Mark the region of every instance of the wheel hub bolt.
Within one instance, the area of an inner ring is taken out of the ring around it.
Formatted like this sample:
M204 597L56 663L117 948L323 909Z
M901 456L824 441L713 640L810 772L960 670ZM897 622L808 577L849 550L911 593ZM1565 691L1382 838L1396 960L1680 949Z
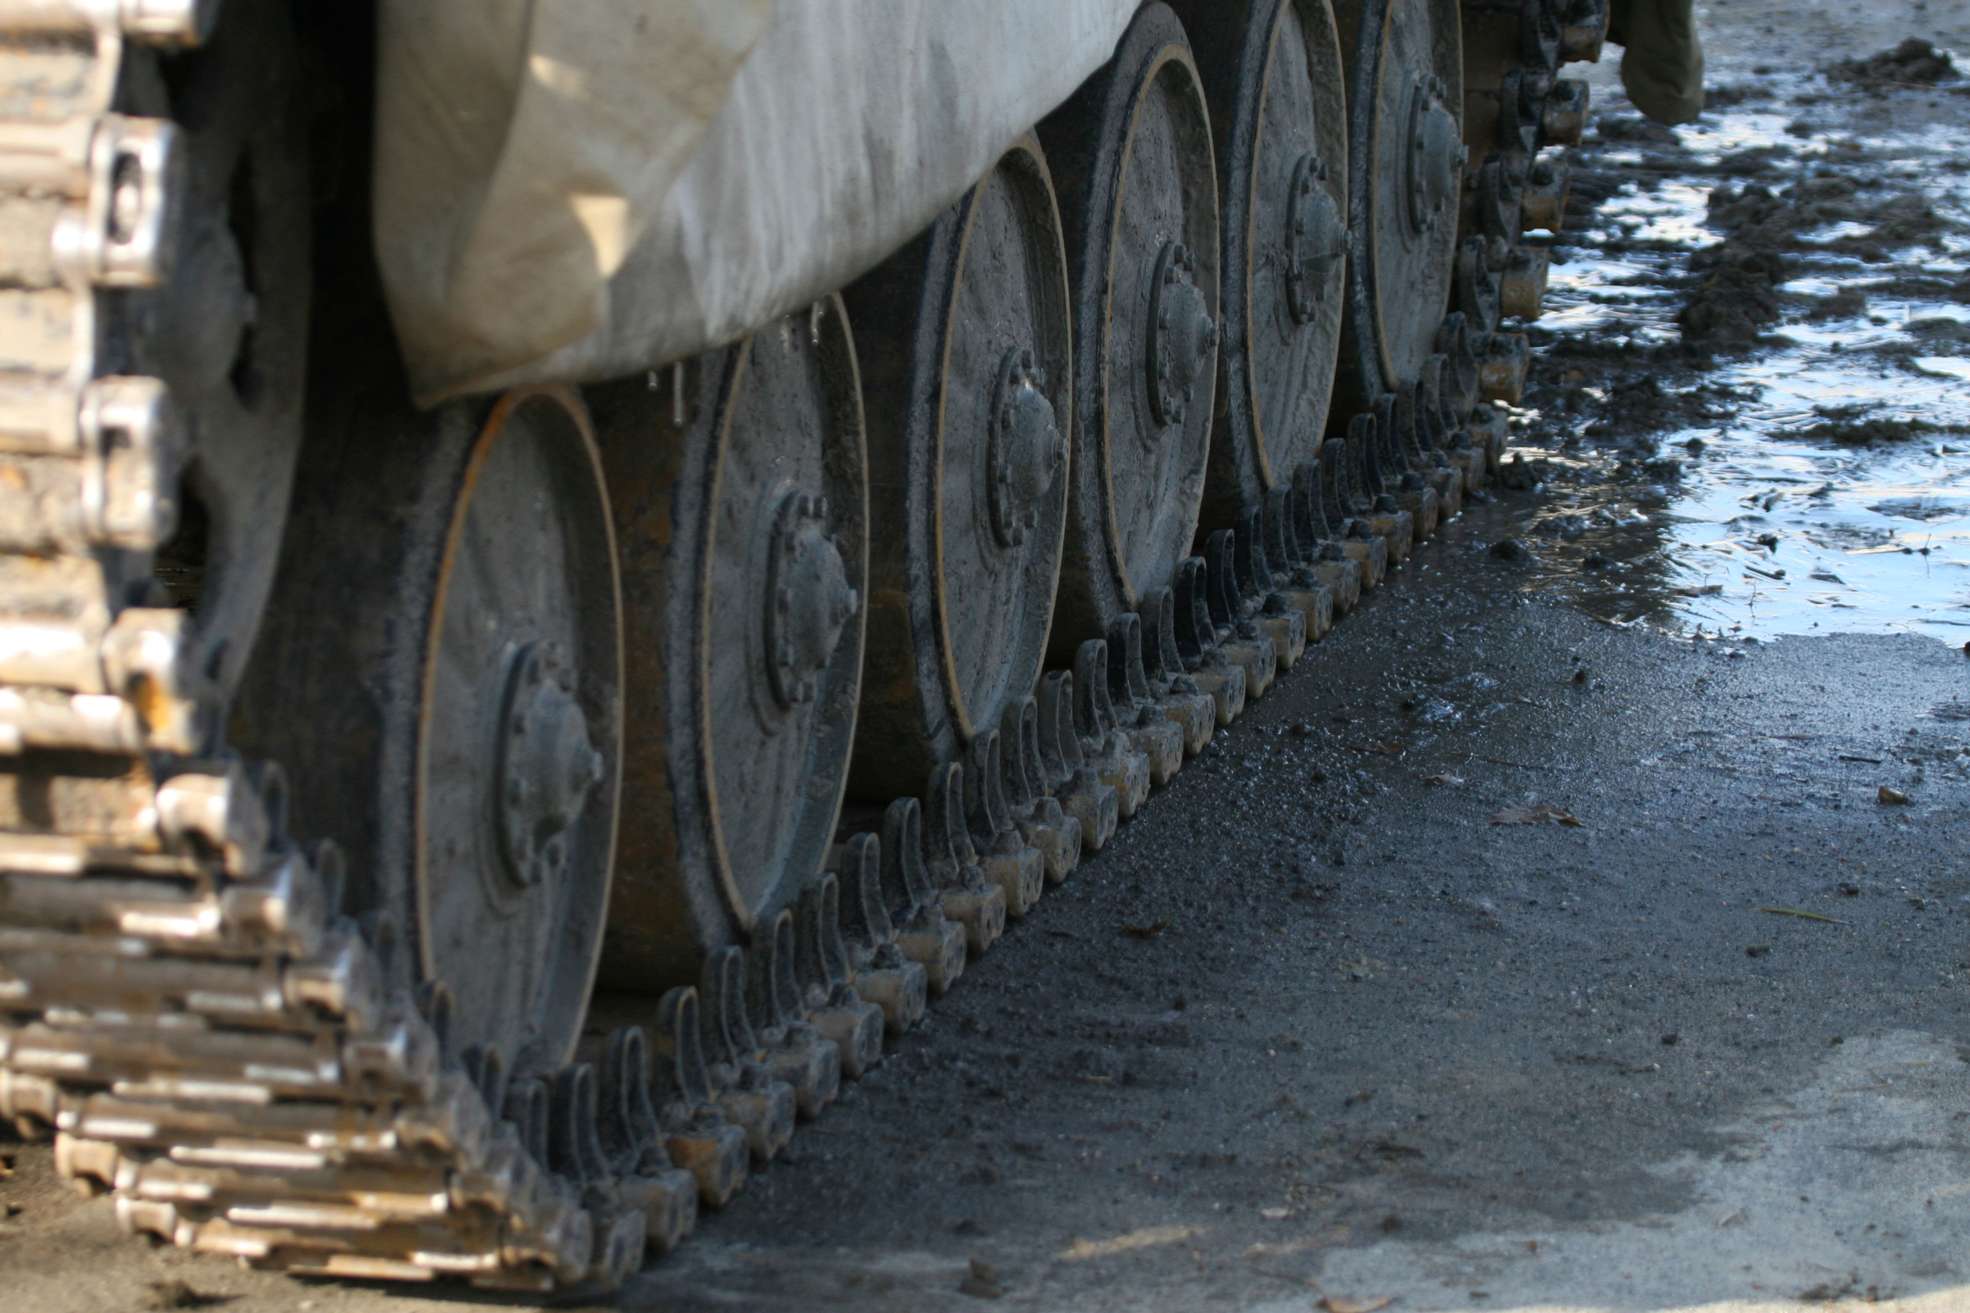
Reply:
M1325 162L1309 151L1296 165L1290 200L1292 227L1288 240L1287 289L1289 310L1296 324L1305 325L1313 319L1341 264L1344 253L1345 230L1340 211L1327 185L1331 176Z
M795 492L783 499L776 521L772 556L771 605L767 619L770 676L775 697L784 709L806 704L816 699L820 675L830 666L845 629L860 608L859 594L850 584L845 560L829 528L830 507L826 496Z
M573 678L555 644L534 642L517 651L510 663L505 692L498 759L501 786L496 794L497 832L504 870L514 883L529 888L560 872L567 858L567 834L606 772L606 763L590 737L587 717L576 696Z
M1446 219L1456 178L1468 154L1459 141L1457 122L1448 105L1448 88L1440 77L1432 76L1418 81L1412 99L1409 166L1409 203L1411 227L1419 234L1425 233Z
M1015 348L1007 353L1000 372L988 442L990 517L995 537L1003 547L1016 548L1024 545L1028 533L1037 527L1043 502L1065 461L1065 445L1053 406L1046 394L1047 378L1030 349Z
M1155 315L1149 335L1149 391L1155 420L1165 427L1182 423L1198 382L1203 376L1217 345L1218 327L1204 292L1197 286L1195 256L1185 244L1172 242L1166 246L1158 260L1155 289Z

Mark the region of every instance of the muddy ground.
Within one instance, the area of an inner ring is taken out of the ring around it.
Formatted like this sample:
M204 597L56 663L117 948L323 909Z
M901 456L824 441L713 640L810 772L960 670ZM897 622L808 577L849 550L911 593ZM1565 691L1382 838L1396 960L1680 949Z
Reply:
M968 975L907 1042L685 1248L623 1292L623 1309L1420 1310L1970 1308L1970 544L1970 83L1918 48L1875 61L1909 35L1970 52L1970 13L1960 4L1735 1L1702 6L1716 97L1702 124L1670 133L1638 119L1604 67L1594 78L1603 116L1576 174L1575 229L1560 241L1535 388L1521 421L1520 487L1467 514ZM0 1146L0 1308L57 1312L194 1306L368 1312L437 1306L411 1292L294 1283L139 1246L54 1182L45 1149Z

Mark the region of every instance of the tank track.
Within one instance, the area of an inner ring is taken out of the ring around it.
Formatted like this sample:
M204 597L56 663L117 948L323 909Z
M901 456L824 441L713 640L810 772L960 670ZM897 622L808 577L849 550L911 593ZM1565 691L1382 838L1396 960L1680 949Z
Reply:
M1517 326L1539 318L1550 266L1550 239L1532 240L1532 233L1558 234L1564 220L1568 186L1566 161L1557 152L1578 144L1589 116L1589 88L1583 80L1560 76L1566 64L1599 62L1607 27L1609 0L1462 0L1466 32L1480 26L1486 35L1476 52L1467 54L1467 115L1482 121L1474 140L1467 132L1468 158L1454 304L1472 324L1484 406L1472 423L1478 428L1503 428L1490 403L1518 404L1531 360L1527 336Z
M1332 607L1294 533L1320 493L1314 488L1215 534L1166 591L1044 680L1003 727L933 774L926 797L849 818L827 879L757 947L715 954L700 989L674 989L657 1001L599 998L580 1060L545 1077L509 1078L494 1054L450 1051L443 989L413 988L390 921L341 916L342 857L288 833L280 769L217 749L221 699L185 661L185 614L145 604L153 554L171 530L169 495L188 442L161 382L116 374L106 347L124 290L161 283L168 269L174 127L111 112L126 43L192 44L213 6L184 0L0 0L0 295L10 310L0 380L0 776L21 823L0 837L0 1110L28 1133L53 1132L61 1172L113 1196L123 1226L171 1243L296 1273L413 1280L453 1277L496 1289L610 1287L677 1242L832 1098L839 1077L859 1077L965 966L1143 802L1324 630Z
M0 283L12 327L0 388L0 743L15 814L40 825L0 836L0 1109L25 1126L55 1128L61 1171L115 1192L123 1225L168 1241L297 1270L374 1277L472 1276L492 1284L540 1285L626 1271L642 1255L643 1219L626 1235L631 1192L673 1183L637 1175L640 1157L586 1179L550 1171L537 1130L502 1123L461 1063L442 1058L442 1000L391 986L391 927L336 917L341 862L332 850L303 851L285 831L279 770L215 753L218 697L186 662L185 614L142 605L152 555L167 537L186 432L161 381L110 373L118 294L168 278L178 129L111 111L129 44L191 45L213 6L129 0L0 3L6 76L0 123ZM594 1088L563 1072L550 1096L592 1100Z

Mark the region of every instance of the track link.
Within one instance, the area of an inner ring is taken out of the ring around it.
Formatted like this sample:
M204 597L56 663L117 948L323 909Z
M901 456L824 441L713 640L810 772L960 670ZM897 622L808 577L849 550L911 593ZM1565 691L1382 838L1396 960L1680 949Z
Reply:
M1466 35L1466 144L1469 149L1454 301L1472 325L1485 407L1480 426L1503 424L1490 403L1516 404L1522 398L1530 355L1522 325L1540 317L1550 263L1550 241L1533 238L1536 233L1556 234L1563 226L1568 186L1564 149L1579 143L1590 111L1587 83L1560 75L1566 63L1598 61L1608 22L1608 0L1462 0Z
M142 605L188 441L161 382L114 373L117 297L166 279L173 231L174 126L112 111L127 43L195 44L216 6L184 0L1 0L0 293L11 313L0 391L0 788L13 790L16 827L0 837L0 1109L27 1133L53 1132L59 1169L89 1188L110 1191L128 1230L288 1272L410 1280L456 1277L494 1288L610 1287L682 1238L831 1100L841 1078L859 1078L1001 934L1237 716L1359 592L1360 562L1382 562L1363 531L1330 522L1363 472L1312 468L1238 525L1223 525L1165 589L1050 674L959 762L933 771L924 797L849 818L820 883L752 947L715 954L699 987L597 999L581 1060L548 1074L508 1074L498 1053L449 1045L443 987L415 987L393 922L342 915L343 858L288 833L280 769L223 750L220 697L188 662L185 613ZM1496 459L1495 443L1461 428L1477 385L1431 381L1406 411L1381 418L1385 458L1429 483L1443 517ZM1474 380L1479 363L1453 324L1443 373Z
M190 662L186 614L144 605L153 555L170 534L187 433L161 380L117 374L120 296L168 282L181 220L178 128L113 110L131 42L188 47L204 37L216 5L157 0L0 3L6 75L0 110L0 295L12 325L0 380L0 780L17 825L0 841L0 1108L26 1129L53 1128L63 1172L115 1192L123 1224L175 1243L300 1271L379 1277L462 1276L525 1287L622 1275L643 1256L647 1195L688 1180L648 1158L642 1127L615 1126L617 1159L583 1157L603 1137L592 1074L561 1072L546 1091L509 1091L514 1106L568 1104L574 1114L514 1124L443 1048L443 995L413 996L394 957L394 927L339 917L341 861L332 850L303 851L286 832L279 770L245 763L218 749L219 697ZM667 1226L680 1232L693 1195L684 1189ZM558 1127L568 1142L557 1155L537 1132Z

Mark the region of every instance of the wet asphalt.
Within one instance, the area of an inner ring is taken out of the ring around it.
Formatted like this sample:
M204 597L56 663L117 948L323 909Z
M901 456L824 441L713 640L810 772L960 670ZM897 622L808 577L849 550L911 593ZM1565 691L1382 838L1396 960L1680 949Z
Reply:
M1457 527L1407 580L1354 618L1228 735L935 1011L929 1031L797 1144L792 1171L773 1170L735 1216L630 1291L632 1308L914 1308L964 1282L978 1258L1011 1308L1203 1308L1389 1292L1329 1283L1336 1256L1397 1240L1426 1252L1501 1226L1527 1244L1557 1231L1650 1225L1698 1204L1678 1163L1756 1153L1756 1136L1737 1126L1767 1102L1810 1086L1846 1044L1920 1033L1959 1084L1970 914L1970 751L1964 654L1922 637L1861 636L1708 646L1620 630L1518 592L1482 521L1508 527L1513 507ZM1951 1247L1948 1268L1918 1282L1884 1249L1867 1280L1902 1293L1968 1276ZM1819 1285L1821 1255L1794 1254L1758 1279L1787 1294ZM1490 1308L1477 1282L1409 1292L1402 1307ZM1966 1127L1954 1119L1924 1132L1965 1180ZM1970 1201L1956 1195L1923 1251L1970 1219Z
M1959 482L1970 400L1895 362L1961 360L1950 340L1854 368L1844 343L1956 312L1933 286L1914 315L1813 315L1844 281L1923 276L1950 287L1970 248L1950 225L1963 194L1960 148L1922 135L1970 107L1949 85L1840 90L1811 72L1833 51L1864 56L1915 33L1970 49L1970 17L1940 5L1733 2L1705 6L1715 86L1753 87L1686 137L1643 139L1602 69L1600 161L1587 160L1582 230L1563 244L1539 376L1519 428L1523 477L1449 527L968 974L906 1041L683 1249L622 1292L620 1308L659 1310L1345 1310L1970 1308L1970 629ZM1689 352L1678 317L1702 283L1697 253L1724 240L1708 194L1756 181L1779 194L1831 160L1788 158L1763 175L1730 160L1775 117L1808 125L1792 142L1853 140L1916 163L1876 172L1921 195L1929 169L1943 229L1881 261L1795 249L1772 316L1740 344ZM371 1312L472 1302L376 1288L299 1284L140 1246L53 1180L45 1149L0 1145L0 1309L67 1310L195 1306ZM1802 437L1826 400L1935 429L1859 444ZM1778 590L1756 570L1838 574L1841 584ZM1898 495L1937 513L1896 517ZM1902 551L1914 523L1932 552ZM1787 399L1814 380L1835 396Z

